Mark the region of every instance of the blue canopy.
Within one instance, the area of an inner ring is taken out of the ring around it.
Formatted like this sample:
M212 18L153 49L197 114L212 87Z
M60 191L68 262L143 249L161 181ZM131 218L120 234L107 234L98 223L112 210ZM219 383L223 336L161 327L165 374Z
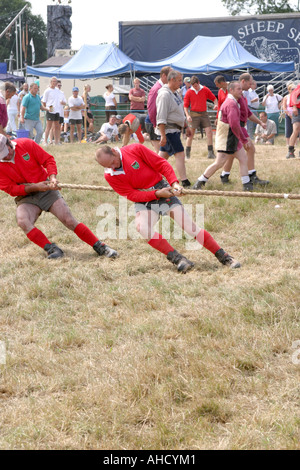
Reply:
M186 74L195 73L205 73L248 68L272 72L291 72L295 70L294 62L283 62L279 63L271 62L266 62L255 57L242 47L236 39L232 36L209 37L205 36L196 36L192 41L179 51L171 56L165 59L153 62L147 62L135 61L135 70L140 72L159 73L161 68L168 65L181 72Z
M133 70L134 61L127 56L114 44L105 44L103 45L83 45L77 53L66 64L61 67L36 68L28 66L27 69L27 73L39 76L55 76L61 79L91 79L116 75L120 75Z

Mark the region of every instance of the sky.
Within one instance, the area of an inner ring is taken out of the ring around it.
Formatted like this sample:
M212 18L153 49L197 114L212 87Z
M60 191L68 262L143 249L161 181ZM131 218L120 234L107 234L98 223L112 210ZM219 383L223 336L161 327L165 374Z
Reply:
M123 0L102 1L100 0L72 0L70 5L72 8L72 49L78 50L84 44L96 45L102 43L119 42L118 29L118 25L119 21L153 21L195 18L203 18L229 16L228 12L220 0L213 0L193 2L189 2L187 7L184 0L150 0L130 2ZM49 0L29 0L32 6L32 13L41 15L47 25L47 5L54 5L55 3Z

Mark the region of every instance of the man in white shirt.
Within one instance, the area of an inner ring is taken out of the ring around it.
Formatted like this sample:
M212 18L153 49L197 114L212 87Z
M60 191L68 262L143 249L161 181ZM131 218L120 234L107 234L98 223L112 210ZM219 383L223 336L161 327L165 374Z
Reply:
M256 80L252 80L251 83L251 87L249 90L245 90L243 93L244 96L247 100L248 106L250 110L254 115L258 116L257 109L258 111L259 105L259 97L255 90L256 90L257 86ZM256 126L256 123L248 119L247 124L247 131L249 135L250 138L253 139Z
M270 145L274 145L274 139L277 132L277 130L275 122L269 119L266 112L261 112L259 116L260 120L267 126L265 130L259 123L256 127L255 134L255 143L260 143Z
M61 93L57 86L58 81L56 77L52 77L50 81L50 85L45 91L42 98L42 105L47 108L46 117L47 122L45 132L45 143L47 144L49 133L53 125L53 130L55 143L57 146L60 142L60 107L63 103L63 101Z
M70 109L69 119L70 127L70 142L73 143L74 141L74 134L75 126L76 124L78 142L81 143L82 129L81 131L82 123L82 111L85 107L83 99L78 95L79 91L78 87L74 87L72 90L72 96L68 100L68 105Z
M113 138L117 141L119 140L118 134L118 130L117 123L116 125L117 120L115 115L111 115L109 119L109 122L103 124L100 130L100 137L94 142L99 144L107 142Z

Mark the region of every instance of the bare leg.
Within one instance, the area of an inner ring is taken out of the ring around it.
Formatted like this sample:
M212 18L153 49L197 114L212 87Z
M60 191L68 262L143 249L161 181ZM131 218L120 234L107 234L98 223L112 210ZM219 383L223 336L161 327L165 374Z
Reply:
M136 213L136 228L143 238L149 241L153 238L154 232L155 234L154 227L155 225L159 219L159 215L155 212L151 210L142 210L142 211Z
M80 144L81 140L82 134L81 128L81 124L77 124L77 131L78 141Z
M184 152L180 152L175 154L175 162L177 173L178 174L181 181L183 181L187 179L186 173L185 160L185 154Z
M250 147L251 148L247 149L248 169L249 170L254 170L255 168L255 147L252 141L249 138Z
M225 164L223 168L224 171L230 173L233 163L234 157L234 155L228 155L228 159L227 157Z
M52 127L53 121L48 121L46 122L45 137L45 143L47 144L48 139L50 131Z
M54 124L54 136L55 144L58 145L60 141L60 123L59 121L55 121Z
M207 138L207 145L210 146L208 145L213 145L213 135L212 128L211 126L206 128L205 127L205 131Z
M191 134L188 138L187 136L186 143L186 145L187 147L191 147L192 143L195 133L196 129L192 128L191 129Z
M74 132L75 126L74 124L70 124L70 143L73 143L74 141Z
M227 163L227 159L232 157L232 156L221 152L217 152L217 156L216 160L212 164L207 167L203 174L208 180L217 170L221 168Z
M152 144L154 148L156 153L159 154L160 145L160 141L155 140L151 140L151 144Z
M30 204L25 203L18 206L16 212L16 218L18 226L25 232L25 234L29 233L34 227L35 223L42 211L38 206L31 204Z
M54 215L69 229L73 231L74 231L76 227L78 224L78 222L74 217L71 212L69 207L64 200L65 199L60 198L54 202L49 211L50 212Z

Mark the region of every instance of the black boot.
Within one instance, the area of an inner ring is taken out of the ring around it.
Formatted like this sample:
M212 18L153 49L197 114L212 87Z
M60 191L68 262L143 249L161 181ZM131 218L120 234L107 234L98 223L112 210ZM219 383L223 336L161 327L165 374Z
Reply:
M167 255L167 259L177 266L177 270L180 272L185 273L194 267L194 263L192 262L182 255L175 250L174 251L170 251Z
M64 253L56 244L52 243L51 244L47 244L44 246L44 250L46 251L48 255L47 258L50 259L60 258L64 256Z
M254 185L258 184L264 186L269 184L270 182L267 180L261 180L261 179L257 177L256 172L256 171L249 175L250 179L250 183L251 181Z
M241 264L231 256L227 253L221 248L215 253L215 255L221 264L228 266L233 269L238 268L242 265Z
M220 177L222 184L228 184L230 183L229 176L230 176L229 174L226 174L222 176L221 174Z
M206 183L207 182L203 181L197 180L195 184L193 185L192 189L199 190L201 190L203 186L204 187Z
M118 253L107 245L102 242L99 239L93 246L93 248L99 256L103 256L103 255L109 258L116 258L118 257Z
M253 184L250 180L248 183L244 183L243 186L243 191L253 191Z

